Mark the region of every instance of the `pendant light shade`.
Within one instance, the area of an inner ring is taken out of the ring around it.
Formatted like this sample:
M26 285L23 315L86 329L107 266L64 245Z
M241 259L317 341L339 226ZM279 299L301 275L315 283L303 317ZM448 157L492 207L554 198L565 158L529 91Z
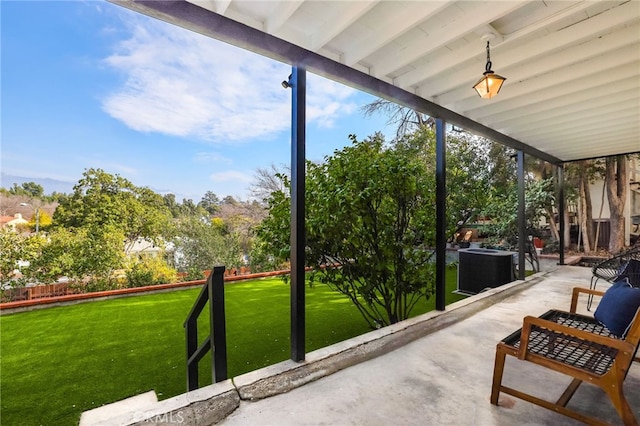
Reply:
M492 64L490 60L490 42L487 40L487 61L483 75L483 76L473 87L481 98L491 99L494 96L499 92L506 78L496 74L491 69Z

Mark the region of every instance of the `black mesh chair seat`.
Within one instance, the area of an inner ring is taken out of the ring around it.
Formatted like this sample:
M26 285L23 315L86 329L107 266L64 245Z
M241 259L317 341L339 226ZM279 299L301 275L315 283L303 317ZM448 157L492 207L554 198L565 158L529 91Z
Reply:
M528 352L575 367L583 369L599 375L606 373L611 367L616 356L617 350L598 344L563 334L537 326L533 326L529 337ZM570 327L609 337L616 338L607 328L591 317L554 310L551 310L544 314L540 318ZM517 349L520 347L521 329L502 339L504 343Z
M624 381L634 360L640 344L640 310L637 311L624 339L616 338L607 328L592 317L575 313L580 295L586 295L602 297L605 292L575 287L572 291L572 298L569 312L558 310L551 310L539 317L524 316L521 329L511 334L497 344L490 402L494 405L500 405L500 394L504 393L564 415L587 424L606 424L602 420L567 405L583 382L599 387L614 406L624 425L639 425L635 412L624 395ZM554 393L543 387L530 393L502 383L507 356L512 356L523 362L528 362L572 378L570 383L554 403Z

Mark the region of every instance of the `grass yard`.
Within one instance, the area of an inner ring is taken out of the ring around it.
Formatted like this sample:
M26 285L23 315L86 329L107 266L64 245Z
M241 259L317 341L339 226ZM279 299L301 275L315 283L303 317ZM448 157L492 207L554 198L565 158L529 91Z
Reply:
M153 389L163 399L185 392L185 341L183 323L200 289L193 289L78 304L10 315L0 317L0 406L0 423L8 425L76 425L83 411ZM228 284L225 288L229 377L234 376L285 360L289 358L289 287L278 278ZM357 310L346 298L322 285L306 288L306 348L308 352L370 331ZM447 304L463 298L450 292L455 289L455 269L447 269ZM210 371L206 367L210 361L205 358L201 363L201 386L210 383ZM416 307L413 314L417 315L434 309L434 297Z

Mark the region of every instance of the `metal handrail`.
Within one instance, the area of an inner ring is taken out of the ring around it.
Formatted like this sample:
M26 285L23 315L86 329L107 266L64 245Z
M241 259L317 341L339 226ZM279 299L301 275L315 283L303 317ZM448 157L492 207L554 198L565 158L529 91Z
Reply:
M226 330L224 295L224 266L215 266L211 272L185 321L184 326L186 335L187 365L187 391L198 389L198 362L211 350L212 352L212 379L214 383L222 381L227 379L227 363ZM209 301L210 332L204 341L198 346L197 320Z

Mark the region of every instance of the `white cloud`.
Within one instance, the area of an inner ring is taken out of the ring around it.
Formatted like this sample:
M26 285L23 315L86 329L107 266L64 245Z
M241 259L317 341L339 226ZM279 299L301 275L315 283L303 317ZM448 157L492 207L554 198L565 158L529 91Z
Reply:
M356 111L358 107L356 103L349 101L349 98L357 93L356 90L349 87L315 75L310 74L308 80L307 109L307 119L310 121L317 121L319 126L324 127L332 127L336 118L342 115L349 115Z
M158 132L176 136L196 138L207 141L228 142L259 138L269 138L281 132L288 131L290 124L290 91L282 89L280 82L290 74L290 67L252 53L168 24L145 17L132 17L129 22L131 37L117 44L115 52L104 61L124 76L123 84L103 99L103 110L133 129L143 132ZM356 91L317 76L309 75L309 82L307 119L329 128L338 115L350 114L356 107L348 100Z
M231 164L233 161L229 158L224 156L219 153L215 152L200 152L195 154L194 160L195 162L208 164L213 163L218 163Z
M210 175L210 179L214 182L242 182L247 183L253 181L253 175L238 171L232 171L220 172Z

